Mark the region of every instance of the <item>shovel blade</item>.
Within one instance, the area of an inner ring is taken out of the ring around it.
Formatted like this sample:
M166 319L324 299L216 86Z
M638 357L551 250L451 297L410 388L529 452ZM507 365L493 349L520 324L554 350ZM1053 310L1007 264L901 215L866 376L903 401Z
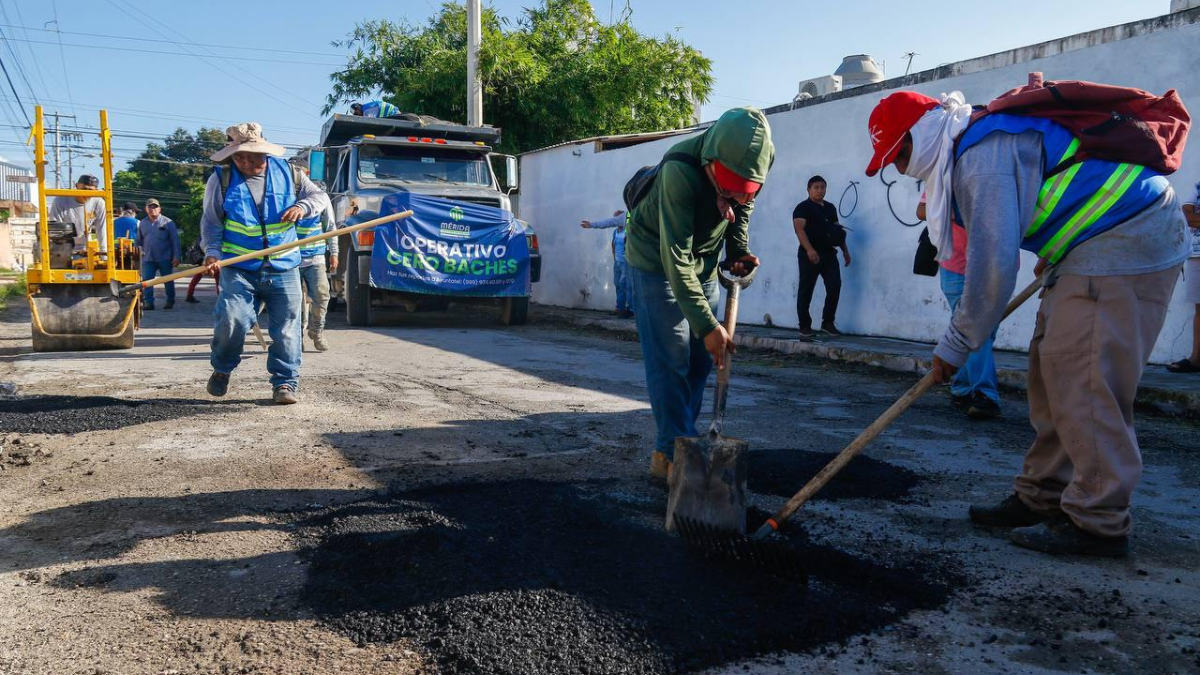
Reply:
M739 439L710 433L701 437L681 437L676 439L672 471L669 480L670 488L665 525L668 531L674 531L676 515L694 523L702 523L720 530L743 535L746 530L746 454L748 443Z

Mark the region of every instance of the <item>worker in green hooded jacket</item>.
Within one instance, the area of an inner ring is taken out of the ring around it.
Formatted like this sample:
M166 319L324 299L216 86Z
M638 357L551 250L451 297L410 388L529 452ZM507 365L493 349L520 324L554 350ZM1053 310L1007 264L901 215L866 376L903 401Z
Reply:
M733 273L743 276L759 262L749 249L748 225L756 197L774 160L774 149L766 116L754 107L728 110L706 132L676 144L667 152L647 193L632 211L626 235L626 253L637 328L645 363L647 387L658 434L649 469L654 477L665 479L670 466L669 458L676 436L697 436L696 421L701 409L705 383L714 365L723 368L725 353L734 349L732 338L714 315L718 299L717 268L722 249Z

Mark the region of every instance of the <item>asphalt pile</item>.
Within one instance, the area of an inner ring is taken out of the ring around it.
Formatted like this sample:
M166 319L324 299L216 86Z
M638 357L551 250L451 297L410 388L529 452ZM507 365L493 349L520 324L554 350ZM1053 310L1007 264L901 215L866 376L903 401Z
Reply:
M599 486L520 480L423 488L330 508L298 521L302 550L311 568L301 600L326 624L361 644L409 639L419 644L443 673L540 674L655 674L688 672L771 653L817 649L890 624L914 609L938 607L962 581L938 567L928 554L892 561L886 566L809 541L801 530L791 531L791 543L808 562L809 585L785 584L733 563L703 558L635 507L613 500Z
M76 396L48 395L0 399L0 433L72 434L94 431L117 430L139 424L188 417L214 411L214 406L224 404L190 399L162 399L128 400L99 396Z
M872 499L900 501L908 497L922 480L918 474L906 468L860 455L851 462L828 483L814 498L819 500ZM747 452L747 489L756 493L789 498L833 459L837 453L786 449L760 449Z

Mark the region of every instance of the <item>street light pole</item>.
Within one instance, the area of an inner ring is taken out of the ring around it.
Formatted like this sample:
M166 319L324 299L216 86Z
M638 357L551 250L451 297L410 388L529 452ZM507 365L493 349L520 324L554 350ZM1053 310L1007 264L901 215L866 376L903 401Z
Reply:
M468 82L467 101L467 123L471 126L481 126L483 122L483 104L481 76L479 70L479 54L481 42L481 0L467 0L467 78Z

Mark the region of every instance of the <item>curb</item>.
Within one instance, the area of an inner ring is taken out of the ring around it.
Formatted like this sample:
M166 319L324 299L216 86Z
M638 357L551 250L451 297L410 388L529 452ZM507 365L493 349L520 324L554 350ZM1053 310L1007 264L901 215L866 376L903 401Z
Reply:
M924 374L931 368L931 359L898 355L876 351L812 342L735 334L735 344L752 349L791 355L803 355L834 361L860 364L897 372ZM1137 404L1146 406L1164 414L1200 418L1200 394L1149 386L1140 386L1135 399ZM566 323L577 327L600 329L633 340L637 339L636 328L627 320L572 315L569 311L543 310L537 318L554 323ZM1001 385L1024 391L1027 387L1027 372L1021 369L997 368L997 378Z

